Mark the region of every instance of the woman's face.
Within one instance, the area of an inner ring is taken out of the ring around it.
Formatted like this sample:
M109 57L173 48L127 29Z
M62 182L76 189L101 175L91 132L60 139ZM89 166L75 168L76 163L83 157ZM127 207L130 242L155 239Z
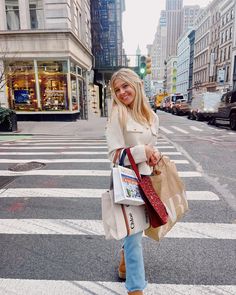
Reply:
M132 107L135 97L135 89L126 82L118 78L114 80L114 91L116 95L116 96L124 105L128 107Z

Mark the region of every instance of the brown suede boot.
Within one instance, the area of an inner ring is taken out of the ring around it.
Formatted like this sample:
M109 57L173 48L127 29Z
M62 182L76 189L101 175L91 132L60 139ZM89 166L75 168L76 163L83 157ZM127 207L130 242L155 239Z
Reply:
M121 259L120 262L118 270L119 277L120 279L124 279L125 281L126 277L126 271L125 260L124 256L124 252L123 248L120 252Z
M143 291L139 290L135 290L137 291L128 292L129 295L143 295L144 294Z

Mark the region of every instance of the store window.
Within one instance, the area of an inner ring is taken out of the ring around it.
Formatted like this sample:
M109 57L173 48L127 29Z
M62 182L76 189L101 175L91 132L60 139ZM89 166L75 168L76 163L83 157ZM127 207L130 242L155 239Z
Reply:
M67 65L67 61L38 61L38 68L39 84L41 97L42 111L58 111L69 110L69 105L67 83L67 71L68 73Z
M77 87L76 76L71 74L71 91L72 107L72 111L78 110L78 94Z
M17 61L13 63L8 63L7 68L7 88L9 103L10 107L15 110L20 111L37 111L38 109L36 90L35 78L34 67L33 61Z
M20 24L19 9L19 5L18 0L5 0L5 6L7 25L7 29L10 30L19 30L20 28Z
M29 5L30 19L31 29L41 29L45 26L43 26L44 22L43 17L43 0L29 0Z

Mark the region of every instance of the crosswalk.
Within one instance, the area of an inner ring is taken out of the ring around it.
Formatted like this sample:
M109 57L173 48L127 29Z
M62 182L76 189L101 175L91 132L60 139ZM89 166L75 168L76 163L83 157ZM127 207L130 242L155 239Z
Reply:
M121 241L106 241L101 220L101 194L109 187L110 164L107 158L106 144L104 138L94 139L71 138L67 136L44 136L37 135L16 141L2 142L0 146L0 177L12 178L12 182L0 189L0 294L39 295L87 295L96 294L101 295L126 294L124 284L117 277L118 254L121 245ZM176 164L180 175L187 184L187 196L191 210L173 229L162 242L158 243L145 237L143 242L147 278L149 282L145 295L167 295L236 294L235 275L235 254L236 224L232 222L233 213L217 192L207 184L204 178L175 146L165 138L159 138L157 146L162 153L169 156ZM13 171L8 169L16 164L30 163L37 162L47 164L40 170ZM191 186L191 182L197 182L197 186ZM181 131L173 128L177 132Z

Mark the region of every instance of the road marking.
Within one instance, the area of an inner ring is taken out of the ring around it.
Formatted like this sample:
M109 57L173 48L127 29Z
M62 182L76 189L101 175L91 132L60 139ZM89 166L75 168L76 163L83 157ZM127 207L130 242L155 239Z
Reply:
M219 200L219 197L214 193L210 191L188 191L186 192L187 196L187 199L190 200L213 201Z
M101 198L101 194L107 190L105 189L72 189L66 188L68 189L54 188L10 188L6 189L0 189L0 198L33 198L37 197L50 198ZM197 201L218 201L219 197L215 193L208 191L186 191L187 199Z
M101 198L101 194L105 192L107 190L105 189L71 189L51 188L12 188L8 189L1 189L0 192L0 198L7 198L11 197L18 198L18 197L23 198L39 197L52 198Z
M164 146L157 145L155 146L159 149L165 148L166 149L175 149L175 147L173 146Z
M104 235L103 223L102 220L89 220L67 219L0 219L0 234L44 234L51 235L55 234L70 235ZM216 223L200 223L178 222L166 236L168 238L189 238L193 239L198 238L205 239L236 239L236 224Z
M197 127L193 126L189 126L190 128L191 129L195 131L203 131L203 130Z
M84 143L85 142L78 143L72 142L68 143L68 142L63 143L57 142L59 143L51 142L46 142L44 143L40 142L36 144L34 142L31 144L26 143L22 142L14 142L14 144L10 143L4 143L0 146L16 146L16 147L24 145L29 147L30 149L33 146L43 146L48 145L52 146L54 145L58 146L61 145L65 146L69 145L74 146L72 145L81 146L85 145L88 146L88 143L89 144L89 146L95 146L104 145L104 142L98 143L89 143L88 142Z
M3 176L20 176L27 175L42 176L46 175L57 176L97 176L95 177L102 176L109 176L111 175L111 171L107 170L60 170L47 170L41 169L43 170L37 170L23 171L17 172L6 170L0 170L0 175ZM203 175L199 172L195 171L179 171L178 173L180 177L200 177Z
M169 130L164 127L160 126L159 129L164 132L168 134L172 134L173 132Z
M58 155L56 156L63 155L104 155L109 153L107 152L94 152L96 151L90 152L82 152L72 151L68 152L62 151L59 151L55 152L0 152L0 155ZM181 155L181 152L162 152L162 154L167 155Z
M52 163L93 163L108 163L111 161L108 159L78 159L74 158L76 159L0 159L0 163L25 163L35 161L35 162ZM172 161L177 164L189 164L189 161L187 160L181 160L169 159Z
M48 139L42 138L43 139L38 138L37 139L25 140L23 139L19 142L26 143L44 143L42 142L48 143L53 142L51 143L56 142L76 142L80 143L81 142L88 143L92 142L90 143L106 143L106 140L90 140L74 139L50 139L52 138Z
M88 281L77 281L55 280L43 280L21 279L0 279L0 290L2 294L10 295L11 294L24 295L28 294L33 295L53 294L54 295L70 295L75 294L92 295L90 294L99 295L123 295L125 292L125 286L123 282ZM236 294L236 285L193 285L171 284L157 284L149 283L145 290L145 294L150 295L172 295L181 294L194 295L198 294L205 295L216 294L225 295Z
M171 126L172 128L180 132L185 134L189 134L189 132L184 130L180 128L175 126Z
M28 146L24 147L20 146L13 147L13 146L6 147L0 146L0 149L6 149L4 150L14 149L21 150L28 149L32 150L37 149L43 150L44 149L55 149L53 150L59 149L63 149L63 145L58 147L59 146L54 147L48 146ZM107 146L74 146L65 146L64 148L69 149L107 149Z

